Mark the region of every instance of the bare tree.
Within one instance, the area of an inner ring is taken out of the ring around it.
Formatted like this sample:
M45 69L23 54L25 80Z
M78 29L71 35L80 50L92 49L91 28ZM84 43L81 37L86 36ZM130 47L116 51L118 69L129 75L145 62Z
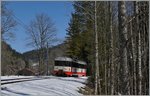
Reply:
M126 45L127 37L127 28L126 21L126 17L125 13L126 15L125 1L119 1L118 4L118 13L119 27L118 26L119 32L119 36L120 50L119 52L121 57L120 60L120 78L121 84L120 89L121 87L120 92L120 93L126 95L124 94L129 94L129 87L128 76L128 72L127 57L127 49Z
M138 41L138 73L139 77L138 84L138 90L139 88L138 94L141 95L142 91L142 73L141 70L142 62L141 58L142 60L141 55L141 33L140 32L141 28L140 30L138 23L139 25L139 19L137 16L136 25L137 23L137 27ZM139 13L138 11L139 11L138 7L138 3L137 1L135 6L136 8L136 14L140 14Z
M95 78L95 95L98 94L98 79L99 71L98 58L98 39L97 26L97 19L96 21L97 17L96 14L97 16L96 4L96 0L95 2L95 52L96 50L95 55L95 61L96 65L95 63L96 69L95 67L96 71L95 75L96 73Z
M17 24L18 23L14 20L13 16L13 12L11 10L7 9L6 4L5 2L2 2L1 9L1 30L2 40L9 40L9 39L14 37L14 35L12 31Z
M36 15L35 19L34 20L30 22L30 24L27 29L27 32L29 36L29 41L28 45L30 45L34 47L38 50L38 54L39 66L39 72L40 74L44 72L44 65L45 61L43 60L45 60L44 55L45 55L47 46L51 46L56 40L56 29L53 22L52 21L50 17L46 14L43 13L41 14Z
M17 58L16 60L16 56L12 53L14 53L14 50L13 52L11 48L6 42L6 41L10 41L10 40L14 39L14 34L13 32L17 24L17 23L13 16L13 11L7 8L7 4L9 4L5 2L1 2L1 41L2 39L1 44L1 59L2 57L1 61L2 59L1 63L2 71L1 70L3 76L4 75L10 75L15 74L15 73L18 69L16 68L22 68L22 66L24 63L20 63L20 66L17 66L16 62L18 62L19 59L21 62L23 62L23 60L19 58L18 60Z
M110 0L109 5L109 10L110 18L109 16L110 20L109 18L110 22L110 32L111 40L110 38L111 52L111 60L112 58L111 63L111 80L112 78L111 83L111 93L113 96L114 92L114 78L115 80L114 75L114 70L115 72L114 67L114 58L115 60L114 55L114 42L113 42L114 40L113 33L114 35L113 28L112 22L113 24L112 19L113 19L112 16L112 4L110 3L112 3Z

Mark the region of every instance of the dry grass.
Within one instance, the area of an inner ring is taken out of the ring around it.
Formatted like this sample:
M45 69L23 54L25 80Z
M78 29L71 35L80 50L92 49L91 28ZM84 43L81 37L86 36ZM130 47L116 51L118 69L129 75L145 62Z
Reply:
M84 95L93 95L94 93L94 88L91 88L87 86L83 87L81 87L78 92Z

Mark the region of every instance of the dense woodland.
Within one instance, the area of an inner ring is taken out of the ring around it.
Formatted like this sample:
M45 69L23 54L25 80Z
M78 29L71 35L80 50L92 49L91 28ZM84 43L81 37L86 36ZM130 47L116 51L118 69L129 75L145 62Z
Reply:
M35 50L23 54L23 55L19 53L12 49L6 42L13 38L13 30L17 24L16 20L14 18L12 11L8 10L5 3L2 4L1 9L2 14L1 19L2 26L1 28L2 38L1 43L2 47L1 60L1 65L2 75L13 75L17 73L17 71L27 66L30 60L34 60L39 63L39 73L46 70L45 62L51 65L53 59L58 56L66 56L85 61L88 63L87 68L88 82L84 90L80 90L83 94L118 95L120 94L125 95L149 95L149 1L75 1L73 3L74 11L71 15L71 19L69 23L69 27L67 29L67 34L65 44L60 46L59 45L55 48L49 48L53 42L57 41L54 34L55 30L53 23L47 14L39 14L35 16L34 20L30 22L29 26L25 26L31 40L29 45L34 45Z
M69 27L67 30L67 40L65 41L67 45L67 52L68 56L86 61L88 64L87 70L90 77L85 94L92 94L111 95L115 94L132 95L138 95L136 94L142 95L149 94L149 1L138 1L140 2L132 1L122 1L116 2L104 1L106 2L100 1L78 1L73 4L75 10L72 14L72 19L70 20Z

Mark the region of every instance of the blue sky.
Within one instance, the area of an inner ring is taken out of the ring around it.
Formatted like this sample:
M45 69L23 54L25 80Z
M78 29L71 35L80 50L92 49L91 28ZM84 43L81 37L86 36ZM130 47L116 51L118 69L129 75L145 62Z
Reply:
M15 40L7 42L11 45L12 48L21 53L28 51L35 49L34 48L27 46L26 47L27 41L27 35L24 28L23 29L23 24L27 25L31 22L30 21L34 19L35 15L41 13L45 13L49 15L55 24L55 26L57 30L57 38L61 40L61 41L65 40L66 32L67 27L68 29L68 24L70 20L71 16L71 12L73 12L73 8L72 3L74 2L68 1L34 1L11 1L7 6L7 8L12 10L16 18L15 18L19 23L22 22L24 23L22 24L18 24L15 31L13 31L15 34Z

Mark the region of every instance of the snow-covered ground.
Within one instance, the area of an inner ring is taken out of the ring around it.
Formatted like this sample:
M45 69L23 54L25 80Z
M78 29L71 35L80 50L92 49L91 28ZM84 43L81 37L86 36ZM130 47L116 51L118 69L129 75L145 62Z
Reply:
M1 80L7 79L11 79L20 78L27 78L36 77L34 76L17 76L13 75L15 76L1 76Z
M1 90L1 95L4 96L14 96L27 95L34 96L32 95L37 96L78 96L83 95L78 92L79 88L85 86L85 83L87 79L87 77L81 77L77 78L73 77L60 77L48 76L51 78L47 79L40 80L28 81L22 82L9 84L3 85L1 85L1 88L3 88L3 90ZM10 77L4 76L6 77L1 76L1 79L8 79L17 78L19 77L17 76L11 76L13 77L9 76ZM28 78L28 76L23 76L18 78L23 78L26 77Z

